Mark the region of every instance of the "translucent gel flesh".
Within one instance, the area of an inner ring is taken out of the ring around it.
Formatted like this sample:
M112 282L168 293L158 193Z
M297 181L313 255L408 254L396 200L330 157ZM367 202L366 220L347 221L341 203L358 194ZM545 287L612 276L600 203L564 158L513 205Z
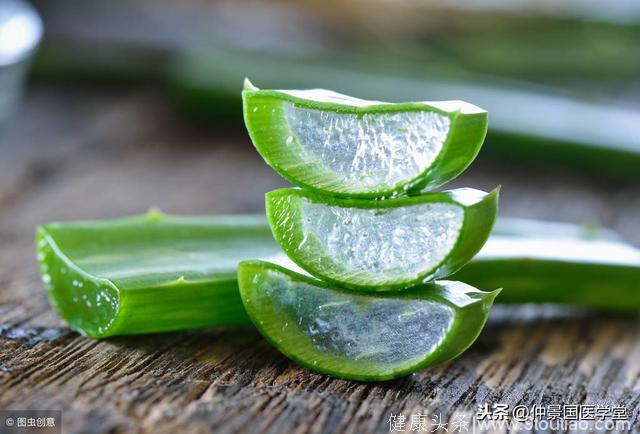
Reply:
M355 272L383 273L387 276L411 276L422 271L432 269L444 259L454 246L463 223L464 212L461 207L446 203L428 203L394 208L378 209L345 208L316 203L303 199L302 212L304 240L311 234L318 239L332 260Z
M265 276L261 289L282 315L281 332L286 332L288 328L296 328L308 337L314 349L352 360L365 360L376 364L393 365L430 354L444 338L452 323L454 314L451 308L443 304L427 300L382 298L345 293L317 287L305 282L295 282L280 273L269 271Z
M290 104L285 107L286 117L291 128L306 155L304 160L319 161L342 181L354 189L380 186L391 187L414 178L430 167L440 152L449 130L450 124L449 118L436 113L424 111L416 111L396 113L358 115L303 108ZM292 142L293 136L287 140Z

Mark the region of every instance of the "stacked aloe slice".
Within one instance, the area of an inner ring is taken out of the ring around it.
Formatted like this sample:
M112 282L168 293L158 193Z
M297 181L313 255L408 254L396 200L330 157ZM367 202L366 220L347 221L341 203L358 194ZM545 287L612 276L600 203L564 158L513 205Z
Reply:
M488 312L498 291L484 292L460 282L438 280L452 274L473 258L488 238L497 215L498 189L488 193L468 188L439 192L423 192L443 185L464 171L477 155L487 130L487 113L474 105L459 101L406 103L396 104L361 100L325 90L259 90L246 80L243 95L245 121L253 143L268 164L298 188L282 189L266 194L266 212L273 235L291 261L285 265L262 261L244 261L237 266L240 295L250 318L265 337L287 356L310 369L335 376L363 380L391 379L454 358L473 343L487 320Z

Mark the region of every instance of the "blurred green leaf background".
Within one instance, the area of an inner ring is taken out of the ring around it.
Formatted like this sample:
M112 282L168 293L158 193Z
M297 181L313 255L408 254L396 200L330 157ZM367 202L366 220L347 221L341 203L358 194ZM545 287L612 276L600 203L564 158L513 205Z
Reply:
M259 87L325 87L360 97L385 100L465 99L490 110L490 130L482 157L523 166L556 165L616 180L636 181L640 174L640 3L630 0L614 0L604 4L590 0L538 1L533 0L468 2L458 0L286 1L197 1L141 0L90 2L78 0L39 1L34 2L44 19L47 34L33 67L34 79L86 81L125 85L140 83L164 86L187 113L212 124L241 123L239 91L242 78L248 75Z

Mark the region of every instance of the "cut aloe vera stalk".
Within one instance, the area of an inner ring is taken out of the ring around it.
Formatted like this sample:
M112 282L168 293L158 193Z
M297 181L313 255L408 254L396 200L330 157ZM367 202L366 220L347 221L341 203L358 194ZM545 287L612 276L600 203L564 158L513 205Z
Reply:
M417 102L396 104L362 100L325 90L258 90L246 79L243 97L245 122L253 143L268 164L293 184L338 196L361 197L384 197L404 192L437 187L453 179L468 167L479 151L487 130L487 112L463 101Z
M294 272L278 265L260 261L244 261L238 265L238 278L241 297L250 318L265 338L288 357L309 369L336 377L367 381L385 380L399 377L423 368L447 361L459 355L475 341L485 323L493 301L499 291L483 292L463 283L446 281L423 285L404 292L368 294L356 293L334 288L320 280Z
M505 287L497 301L503 303L561 303L602 310L638 312L640 308L640 250L626 243L612 239L616 234L606 230L603 236L593 237L590 233L578 238L572 234L539 234L535 237L523 236L506 236L493 234L481 251L473 260L452 277L476 286L499 284Z
M262 216L233 216L198 218L169 217L153 212L146 216L103 221L68 223L56 223L40 226L37 231L37 249L42 275L52 305L71 327L84 335L95 338L116 335L166 331L202 327L249 324L237 291L236 268L238 261L249 258L269 257L280 252Z
M341 199L318 195L308 191L296 189L281 189L266 194L267 215L274 236L285 252L294 262L312 275L348 288L369 291L403 289L424 281L446 276L456 271L470 260L481 248L489 236L496 217L498 204L498 189L488 193L472 189L463 189L376 201L356 199Z

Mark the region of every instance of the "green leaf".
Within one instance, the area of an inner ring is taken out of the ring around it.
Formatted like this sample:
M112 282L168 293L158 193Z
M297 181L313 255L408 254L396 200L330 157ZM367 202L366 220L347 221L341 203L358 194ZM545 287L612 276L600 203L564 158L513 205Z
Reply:
M491 114L490 132L483 147L483 158L491 158L524 167L534 165L547 168L551 165L574 168L589 172L590 176L608 179L637 180L640 173L640 148L637 143L640 132L640 111L600 102L590 102L564 96L560 93L547 91L521 83L496 83L469 76L464 82L448 74L438 77L431 74L406 74L406 69L400 74L390 74L363 64L342 59L332 62L314 59L296 59L284 56L275 58L261 53L207 46L206 50L197 50L181 59L174 72L174 80L184 100L195 113L209 120L219 120L222 115L241 109L241 102L237 91L238 83L248 74L267 87L276 89L285 86L301 88L321 87L370 99L394 101L407 101L415 98L444 99L453 95L480 105Z
M246 261L239 264L238 277L241 297L250 318L265 338L284 354L299 364L312 370L336 377L366 381L388 380L409 374L420 369L450 360L460 354L474 342L485 324L492 303L499 290L485 293L463 283L444 281L423 285L404 292L368 294L356 293L334 288L320 280L299 274L277 265L260 261Z
M453 179L468 167L479 151L487 131L487 112L475 106L461 101L390 103L362 100L325 90L258 90L247 79L242 93L245 122L253 143L268 164L286 179L298 186L333 195L365 198L382 197L439 186Z
M156 211L144 216L113 220L67 223L54 223L38 227L37 248L42 275L52 305L74 330L93 338L118 335L231 325L249 324L237 292L236 265L241 259L269 257L280 252L262 216L186 217L168 217Z
M368 291L394 290L414 286L423 281L444 277L456 271L470 260L481 248L489 236L497 214L498 200L498 189L488 193L472 189L462 189L375 201L358 199L341 199L318 195L304 190L292 189L281 189L266 194L267 215L274 236L284 251L295 263L314 276L347 288Z
M537 229L535 236L523 234L503 235L494 233L479 254L467 265L451 277L479 287L491 287L499 282L504 289L497 301L503 303L561 303L603 310L636 312L640 311L640 250L626 243L616 240L611 232L596 236L590 233L577 236L569 226L561 233L552 230L544 233Z
M258 258L269 260L284 257L263 216L175 217L153 212L147 216L85 222L53 223L39 227L37 233L38 255L42 276L52 305L74 330L94 338L118 335L231 325L250 325L239 295L236 275L238 261ZM598 309L636 312L640 311L640 293L636 283L640 281L640 250L615 240L610 230L595 239L583 239L579 227L524 220L499 219L489 241L476 257L452 277L480 288L505 287L496 302L558 302Z

